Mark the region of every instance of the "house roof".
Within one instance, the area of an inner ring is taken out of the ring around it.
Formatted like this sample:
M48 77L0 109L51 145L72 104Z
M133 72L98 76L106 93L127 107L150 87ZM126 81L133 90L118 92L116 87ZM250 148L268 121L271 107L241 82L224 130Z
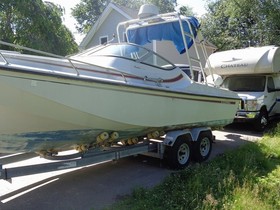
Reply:
M138 18L138 11L137 11L133 9L122 6L115 4L115 6L119 8L128 15L130 16L130 19L134 19Z
M121 14L122 15L128 20L137 18L138 11L136 11L132 9L121 6L111 2L108 5L105 9L101 15L84 38L80 44L80 48L85 48L89 43L94 35L107 18L112 11L114 10Z

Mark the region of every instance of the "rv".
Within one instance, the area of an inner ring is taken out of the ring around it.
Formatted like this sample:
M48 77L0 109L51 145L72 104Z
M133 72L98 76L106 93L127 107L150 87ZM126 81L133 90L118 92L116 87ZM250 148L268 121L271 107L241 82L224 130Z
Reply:
M262 132L266 127L270 119L280 114L280 48L276 46L264 46L262 47L252 47L241 49L218 52L211 55L206 63L206 68L208 73L213 72L216 76L212 77L208 76L207 80L213 81L213 84L220 85L230 90L237 92L241 100L240 105L235 117L235 122L239 122L252 123L255 129Z

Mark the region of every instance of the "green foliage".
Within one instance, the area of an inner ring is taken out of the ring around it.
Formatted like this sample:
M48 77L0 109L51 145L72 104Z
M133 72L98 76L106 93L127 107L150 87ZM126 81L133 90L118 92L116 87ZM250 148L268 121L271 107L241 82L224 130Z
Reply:
M112 2L117 4L118 5L123 6L128 8L133 9L137 11L140 9L141 5L147 4L151 4L155 5L159 8L160 12L160 13L173 12L174 10L174 6L177 5L177 0L112 0Z
M0 5L0 40L24 46L60 55L70 54L76 52L78 48L71 33L62 23L61 17L63 13L61 8L49 2L44 4L41 0L1 0Z
M222 0L214 1L212 0L208 5L208 12L205 16L203 22L203 31L208 40L217 46L221 50L225 50L250 46L265 45L280 45L280 40L279 36L280 32L280 1L270 0L265 1L253 0Z
M245 145L233 151L224 154L207 163L194 165L182 171L174 173L165 179L163 183L151 189L137 188L129 198L113 206L112 209L132 209L136 210L145 209L157 210L162 209L170 210L193 209L224 209L228 210L237 209L254 209L258 210L271 209L280 209L280 136L274 134L280 132L280 127L275 131L256 143L249 142Z
M195 16L197 15L193 12L191 7L186 6L182 6L180 9L179 13L185 16Z
M75 19L77 20L78 24L76 27L79 32L82 33L87 33L97 20L102 13L106 7L110 2L111 1L109 0L94 0L96 1L88 0L81 0L81 2L75 6L72 10L72 14ZM160 13L173 12L174 8L177 4L177 0L112 0L111 3L112 2L118 5L138 11L141 5L146 4L152 4L156 5L159 9Z
M79 32L82 33L87 33L90 29L91 27L97 20L102 13L109 2L108 0L81 0L81 2L75 6L72 10L72 14L75 19L77 20L78 24L76 27Z

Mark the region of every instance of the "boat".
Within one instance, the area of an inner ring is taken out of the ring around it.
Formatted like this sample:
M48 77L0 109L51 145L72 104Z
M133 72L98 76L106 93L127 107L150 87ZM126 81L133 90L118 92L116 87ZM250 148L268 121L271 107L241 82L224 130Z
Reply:
M122 23L118 26L125 26L129 42L108 43L92 48L71 56L63 57L0 41L2 45L14 46L25 52L28 50L32 53L21 53L14 51L0 50L0 153L36 152L40 154L57 152L74 148L82 152L90 147L99 148L121 142L123 144L132 144L146 138L156 138L166 132L178 129L206 126L208 127L224 125L233 121L238 105L239 99L236 93L203 82L195 82L177 66L153 51L138 44L138 38L144 36L144 30L167 26L169 31L173 27L176 31L176 40L179 45L178 49L187 53L190 47L195 46L199 25L197 20L192 17L182 17L175 12L162 15L158 14L151 17L144 17ZM153 37L145 37L147 43ZM186 30L189 35L178 36L182 33L186 34ZM153 35L152 30L148 34ZM137 29L141 30L139 35ZM190 59L188 53L186 57Z

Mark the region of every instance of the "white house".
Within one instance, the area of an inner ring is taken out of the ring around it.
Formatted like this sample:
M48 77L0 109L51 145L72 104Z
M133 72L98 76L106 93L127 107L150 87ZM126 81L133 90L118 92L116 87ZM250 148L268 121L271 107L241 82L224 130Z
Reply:
M99 18L85 37L82 41L79 47L83 50L109 41L117 42L117 37L112 41L114 35L117 35L117 27L118 23L132 19L138 18L138 11L114 4L115 3L110 3L105 9L101 16ZM154 42L145 47L151 48L159 54L176 64L187 64L186 54L180 55L173 44L168 41L154 41ZM209 43L206 46L208 55L212 54L216 47ZM190 52L190 56L195 53L191 48ZM125 35L123 32L122 38L125 42ZM202 64L204 65L206 61L202 60ZM201 59L203 58L202 53L201 53Z

